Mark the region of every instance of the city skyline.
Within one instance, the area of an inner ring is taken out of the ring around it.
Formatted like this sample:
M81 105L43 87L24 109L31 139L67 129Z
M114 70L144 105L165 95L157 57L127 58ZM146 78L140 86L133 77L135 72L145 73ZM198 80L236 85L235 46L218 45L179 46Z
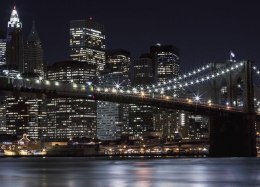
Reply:
M73 138L82 138L91 140L120 141L135 141L140 145L147 141L153 143L206 139L210 137L209 124L213 129L224 122L229 123L225 117L221 117L220 121L214 119L216 109L218 117L222 115L219 110L229 113L233 126L237 122L232 113L243 113L243 116L258 115L259 100L254 94L253 74L260 74L259 68L251 60L236 60L234 52L229 51L230 59L205 64L183 74L180 71L182 65L179 47L172 44L158 43L150 46L150 52L140 53L139 58L131 58L130 52L122 49L106 50L107 44L105 26L91 18L70 20L69 34L70 60L60 60L45 68L43 61L43 51L40 36L36 30L34 19L31 31L25 45L23 38L23 22L18 9L14 6L8 23L6 49L6 66L2 66L1 78L3 91L10 89L19 93L28 92L39 92L43 93L43 98L34 98L30 96L7 96L5 91L1 111L2 116L6 116L1 122L4 135L23 137L23 141L28 142L26 137L43 142L49 140L55 141L68 140L68 146ZM250 138L244 137L243 141L250 141L251 148L246 154L255 155L254 134ZM224 151L215 148L211 141L213 153L225 155ZM248 134L255 127L251 125L247 129ZM237 154L240 149L239 145L232 154ZM220 136L212 137L221 142ZM228 139L232 138L228 133L224 135ZM250 123L254 123L253 117ZM4 45L1 50L5 51Z
M159 43L166 44L173 44L180 48L182 69L182 72L189 67L194 67L199 64L217 60L228 59L230 50L234 51L238 59L249 59L257 62L260 57L256 49L260 47L260 36L258 36L260 25L258 25L257 1L246 3L239 1L235 3L228 2L208 3L205 1L197 1L196 3L189 1L182 2L176 1L166 1L158 6L153 3L149 3L149 9L146 8L147 2L138 3L134 1L123 4L101 1L96 2L92 1L86 2L81 1L67 2L56 1L51 3L51 9L48 5L48 2L40 3L42 2L24 1L15 1L23 24L24 34L27 35L31 28L31 22L35 17L38 32L42 39L43 47L45 50L45 58L49 63L53 63L59 60L65 59L69 59L69 45L68 41L69 35L68 29L70 20L81 19L85 19L93 16L93 20L105 25L106 31L108 49L117 48L123 48L131 52L133 57L137 57L142 53L148 50L149 46ZM3 1L0 7L1 17L0 24L0 28L6 30L6 21L10 15L10 11L14 3ZM48 7L48 14L45 13ZM52 32L52 35L46 34Z
M260 88L260 52L260 21L259 0L244 1L202 0L123 1L111 0L51 0L38 1L32 0L1 0L0 5L0 156L1 160L0 167L1 187L20 186L117 186L140 186L144 187L159 186L259 186L260 182Z

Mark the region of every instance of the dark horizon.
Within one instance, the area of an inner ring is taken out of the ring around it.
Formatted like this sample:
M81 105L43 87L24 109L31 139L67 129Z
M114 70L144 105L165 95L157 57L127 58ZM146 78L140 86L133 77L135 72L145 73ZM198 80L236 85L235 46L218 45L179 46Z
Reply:
M36 27L43 44L45 59L50 63L69 58L69 20L86 19L93 16L94 21L105 25L106 33L106 41L107 49L112 49L121 48L130 51L133 58L149 51L150 46L158 43L175 45L180 49L181 65L181 70L184 71L193 67L213 61L224 60L229 59L229 54L231 49L236 55L237 59L248 59L256 62L260 61L260 53L257 52L260 47L260 13L258 9L260 2L255 0L248 2L239 1L233 2L218 1L212 2L201 0L194 2L190 0L182 1L176 0L172 1L168 0L161 1L160 4L147 1L139 2L135 0L128 2L121 3L115 0L107 2L103 0L97 1L92 0L86 1L76 0L72 2L57 0L53 1L47 0L40 2L36 2L32 0L17 0L15 3L17 7L19 15L23 24L24 38L26 39L32 26L32 20L36 19ZM3 0L0 4L1 19L0 20L0 29L6 31L7 23L14 3L11 1Z

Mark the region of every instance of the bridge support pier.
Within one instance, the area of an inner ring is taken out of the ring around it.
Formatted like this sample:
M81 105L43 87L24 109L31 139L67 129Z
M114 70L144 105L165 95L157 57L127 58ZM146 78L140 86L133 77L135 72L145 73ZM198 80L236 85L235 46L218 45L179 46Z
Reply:
M234 114L224 114L221 116L210 116L210 156L213 157L253 157L257 156L256 145L255 122L255 114L240 114L242 115Z

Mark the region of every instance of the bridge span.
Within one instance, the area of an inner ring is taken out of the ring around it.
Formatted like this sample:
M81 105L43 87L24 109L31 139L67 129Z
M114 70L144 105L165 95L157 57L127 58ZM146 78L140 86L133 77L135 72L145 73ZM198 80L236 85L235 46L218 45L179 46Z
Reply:
M229 105L221 105L210 102L201 102L189 99L180 99L162 94L158 96L152 93L148 94L141 91L139 92L134 91L130 92L126 92L116 88L100 90L89 85L80 85L73 83L62 83L54 81L31 79L15 79L3 77L0 78L0 96L14 95L28 97L38 97L51 98L60 97L85 98L103 101L140 104L172 109L188 111L197 114L208 116L210 120L210 156L256 156L256 140L255 121L260 119L259 114L256 114L254 110L254 96L252 74L252 63L248 61L240 64L243 69L243 86L244 90L243 95L243 108L236 108ZM230 98L233 98L234 94L230 94ZM210 77L216 77L218 74L213 75ZM230 73L231 68L226 72Z

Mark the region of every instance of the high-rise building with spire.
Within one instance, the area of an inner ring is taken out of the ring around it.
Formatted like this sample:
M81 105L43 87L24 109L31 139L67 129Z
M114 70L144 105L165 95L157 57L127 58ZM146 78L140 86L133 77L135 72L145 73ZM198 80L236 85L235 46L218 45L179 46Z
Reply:
M44 76L44 66L43 55L43 51L40 38L39 37L35 27L35 21L33 21L32 28L30 33L24 46L24 72L27 73L36 73L40 76Z
M18 13L15 6L14 7L11 14L10 20L8 21L7 36L7 53L6 59L7 63L6 64L11 67L22 72L24 71L24 60L23 55L24 57L23 50L23 39L22 28L22 24L19 18Z
M6 64L6 39L3 31L0 30L0 65L2 65Z

